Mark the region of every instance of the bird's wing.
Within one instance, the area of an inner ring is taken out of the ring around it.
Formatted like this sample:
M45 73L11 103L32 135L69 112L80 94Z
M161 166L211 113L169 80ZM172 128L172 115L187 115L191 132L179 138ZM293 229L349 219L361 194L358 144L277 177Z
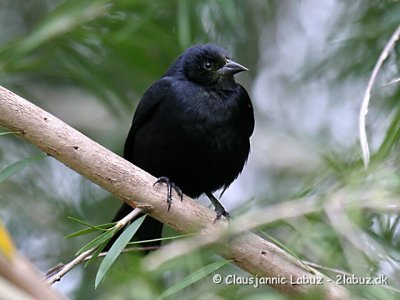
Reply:
M124 150L124 158L130 160L130 156L132 155L133 151L134 144L133 140L137 131L146 121L150 119L152 115L158 106L168 95L170 91L171 83L171 78L167 77L159 80L154 83L145 93L142 97L136 109L128 136L125 143Z
M239 88L240 94L240 99L242 102L242 104L246 113L248 121L248 136L250 137L252 134L254 130L255 123L253 107L251 100L247 92L244 87L239 84L240 90Z

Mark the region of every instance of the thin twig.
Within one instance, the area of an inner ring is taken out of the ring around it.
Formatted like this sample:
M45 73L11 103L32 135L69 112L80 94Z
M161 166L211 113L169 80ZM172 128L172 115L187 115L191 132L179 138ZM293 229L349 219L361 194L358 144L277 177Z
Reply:
M95 247L84 252L65 265L61 264L58 265L47 272L49 275L45 281L46 283L51 285L56 282L61 280L62 277L70 271L76 266L85 261L91 258L92 254L99 247ZM113 226L110 230L116 228L122 228L136 217L141 213L143 213L143 210L139 208L136 208L126 216L117 222L117 224ZM108 253L106 252L101 255L104 256Z
M96 249L97 248L93 248L91 249L86 251L78 256L70 262L65 265L64 265L53 275L45 280L46 283L50 285L56 282L61 280L62 277L83 261L87 257L93 253Z
M364 166L368 167L370 159L370 155L366 131L366 116L368 112L368 107L372 88L375 81L378 73L382 66L384 61L385 61L394 47L396 43L400 36L400 24L394 32L382 51L375 65L368 82L363 99L359 115L359 129L360 141L362 152L362 157L364 162Z
M400 78L395 78L397 79L394 79L390 81L383 86L384 87L390 86L396 84L400 82Z
M352 276L353 274L337 269L324 266L311 262L302 260L302 262L306 265L315 269L332 272L332 273L349 276Z
M143 209L139 208L134 208L130 213L120 220L117 223L114 227L120 228L119 229L124 227L129 223L136 217L140 214L143 213Z

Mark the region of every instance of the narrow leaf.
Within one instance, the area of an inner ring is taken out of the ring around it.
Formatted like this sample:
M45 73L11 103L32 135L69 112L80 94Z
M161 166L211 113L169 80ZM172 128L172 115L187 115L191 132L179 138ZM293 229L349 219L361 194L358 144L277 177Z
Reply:
M115 222L111 223L107 223L99 225L94 225L87 223L83 221L70 216L67 217L67 218L76 222L80 224L82 224L90 228L85 229L81 230L68 235L64 238L72 238L78 236L83 235L94 232L99 231L100 231L104 232L115 225Z
M161 294L158 299L166 298L178 292L196 282L202 279L223 266L229 262L229 261L225 260L221 260L210 264L190 274L182 280L180 280Z
M20 132L16 131L14 132L0 132L0 136L4 135L13 134L17 134Z
M115 226L116 222L109 223L105 223L100 225L93 225L82 220L80 220L76 218L69 216L67 218L74 221L89 227L94 229L101 230L103 230L101 229L108 226L109 227Z
M40 156L36 156L27 158L16 162L6 167L2 170L0 172L0 183L1 183L11 176L20 171L29 165L33 163L46 157L48 156L40 155Z
M60 5L47 17L43 19L43 20L30 35L21 42L17 51L21 56L32 51L55 38L73 30L79 26L83 25L98 17L107 11L107 7L101 3L105 1L100 0L98 1L72 1L65 5Z
M95 289L103 279L109 269L115 261L122 251L132 238L139 228L144 220L145 215L136 220L125 229L124 231L111 247L104 259L101 263L98 271L96 275L95 284Z
M107 244L105 243L101 245L100 245L92 255L90 259L86 262L84 266L85 268L95 260L96 260L98 256L103 250Z
M79 255L84 252L91 249L96 247L106 242L111 239L114 234L118 231L118 228L113 228L108 231L102 234L90 242L80 249L77 253L77 255Z
M93 226L89 228L77 231L66 236L64 237L67 238L73 238L79 236L88 234L94 232L100 231L105 232L114 225L116 224L114 223L108 223L100 225L94 226Z
M129 245L141 244L153 242L157 241L161 241L172 240L186 237L195 235L192 233L190 234L186 234L174 236L159 238L154 239L144 240L129 242Z

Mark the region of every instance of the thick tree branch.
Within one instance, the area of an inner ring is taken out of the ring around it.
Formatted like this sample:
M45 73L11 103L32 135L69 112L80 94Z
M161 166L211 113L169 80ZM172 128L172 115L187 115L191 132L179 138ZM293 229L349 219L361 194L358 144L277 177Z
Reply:
M226 226L225 222L213 222L215 218L215 213L197 202L185 196L182 202L176 197L170 211L167 211L166 195L165 186L161 185L152 186L156 179L144 171L98 144L47 112L0 86L0 125L12 131L20 132L22 137L69 167L123 200L132 206L142 208L153 217L181 232L188 233L198 231L208 232L212 231L213 227ZM242 269L259 276L288 279L287 284L276 285L273 287L287 294L305 293L317 286L293 284L288 280L305 277L315 281L317 277L327 279L323 275L317 272L313 274L295 263L296 259L271 243L250 232L246 232L229 241L220 241L222 251L220 254L233 262ZM346 289L324 279L324 285L318 287L323 289L326 299L347 299Z

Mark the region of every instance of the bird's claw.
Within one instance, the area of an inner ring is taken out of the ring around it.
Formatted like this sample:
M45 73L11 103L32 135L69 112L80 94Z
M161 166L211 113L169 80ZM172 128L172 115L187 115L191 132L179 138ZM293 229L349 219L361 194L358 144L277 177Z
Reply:
M228 221L230 218L230 216L228 212L222 207L222 210L221 208L215 209L216 214L216 218L215 218L214 222L218 221L222 216L226 218Z
M228 219L230 218L229 214L221 204L215 197L211 192L207 192L205 193L210 200L214 206L216 214L217 214L215 219L214 222L218 221L223 215L226 219Z
M178 196L179 196L182 202L183 198L183 194L181 189L173 182L167 177L165 176L161 176L163 177L159 177L155 183L152 185L154 186L157 184L163 183L167 185L167 195L168 211L170 210L172 201L172 189L174 189Z

